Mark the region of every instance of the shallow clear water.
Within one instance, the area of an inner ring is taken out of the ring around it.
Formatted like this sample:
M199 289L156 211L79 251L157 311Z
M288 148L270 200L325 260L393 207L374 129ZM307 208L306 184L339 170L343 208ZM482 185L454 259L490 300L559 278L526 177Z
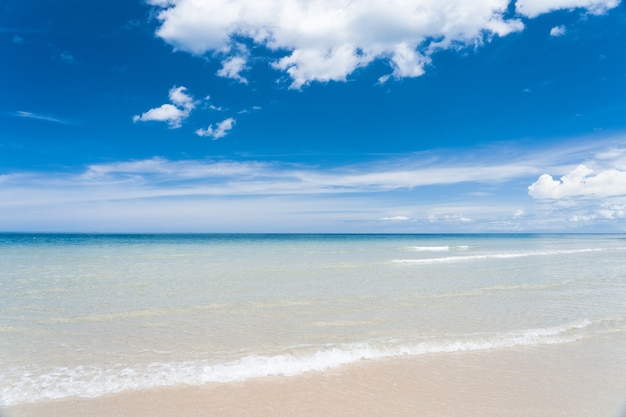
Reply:
M0 234L0 402L8 405L76 395L90 397L131 389L240 380L268 375L294 375L313 370L322 370L365 359L567 343L626 329L626 237L622 235L48 235Z

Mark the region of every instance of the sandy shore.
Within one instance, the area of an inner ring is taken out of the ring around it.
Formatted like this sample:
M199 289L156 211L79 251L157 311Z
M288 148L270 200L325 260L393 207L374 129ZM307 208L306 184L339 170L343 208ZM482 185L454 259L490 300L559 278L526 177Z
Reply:
M581 341L568 344L483 352L429 355L359 363L322 373L313 373L295 377L273 377L232 384L219 384L196 387L161 388L139 392L128 392L92 399L75 398L9 407L1 411L2 417L65 416L131 417L284 416L317 417L326 416L491 417L626 417L626 336L616 333L593 341Z

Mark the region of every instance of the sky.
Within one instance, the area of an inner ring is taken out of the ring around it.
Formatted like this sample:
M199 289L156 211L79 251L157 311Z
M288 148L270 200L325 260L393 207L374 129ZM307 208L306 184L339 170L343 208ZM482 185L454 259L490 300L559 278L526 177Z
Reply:
M626 232L626 2L611 0L0 0L0 231L27 232L491 233L522 232Z

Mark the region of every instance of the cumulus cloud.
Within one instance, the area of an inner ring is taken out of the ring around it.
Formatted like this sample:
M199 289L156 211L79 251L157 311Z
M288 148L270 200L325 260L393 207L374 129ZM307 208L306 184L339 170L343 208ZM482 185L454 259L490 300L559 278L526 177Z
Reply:
M222 67L218 70L217 75L221 77L234 79L242 83L247 84L248 80L240 74L248 68L247 61L250 55L246 46L240 43L235 43L233 46L226 49L226 56L222 61Z
M221 122L214 128L212 124L206 129L198 129L196 132L197 135L201 137L211 137L215 140L223 137L227 135L229 131L233 128L236 121L234 118L227 118Z
M196 103L191 95L187 94L187 89L183 86L178 87L174 86L169 92L169 98L171 102L149 110L140 115L136 115L132 118L134 122L143 121L141 122L154 121L167 122L171 128L181 128L182 122L188 118L190 113L195 108Z
M553 27L550 31L550 36L557 37L562 36L566 33L566 29L565 26L562 25L560 26Z
M159 9L158 18L161 24L156 34L177 49L199 55L210 54L222 60L222 67L217 74L244 82L241 73L247 66L249 55L242 52L241 40L272 50L271 67L289 74L292 88L298 89L312 82L343 81L357 69L368 65L376 60L384 60L391 68L391 72L380 79L381 83L390 78L416 77L423 74L433 52L444 49L478 46L496 36L504 36L524 29L521 17L533 17L558 9L582 8L592 13L602 13L618 4L620 0L517 0L516 5L517 16L508 15L511 0L306 0L147 0L150 4Z
M247 84L247 79L242 76L241 72L246 69L246 58L241 56L235 56L228 58L222 62L222 68L218 70L217 75L221 77L234 79L242 83Z
M559 199L571 197L608 197L626 195L626 171L622 171L614 168L602 170L596 173L585 165L580 165L573 170L559 179L561 180L555 180L550 174L544 174L539 177L537 181L532 184L528 187L528 192L533 198L540 199Z
M346 0L217 0L208 2L201 0L150 0L149 3L161 9L158 15L161 25L156 34L178 49L199 55L209 53L224 59L221 76L238 75L244 64L238 40L244 39L284 55L270 63L274 68L287 73L292 80L291 88L299 88L313 81L341 81L358 68L365 66L378 59L386 60L392 68L391 77L414 77L422 75L431 53L439 49L476 45L493 36L503 36L522 29L523 25L519 19L504 17L510 0L482 0L469 3L465 0L429 1L417 0L364 0L357 2Z
M195 107L195 103L192 97L186 93L187 89L182 86L180 87L173 87L169 92L169 97L171 102L177 106L186 110L191 111Z
M516 5L516 11L525 16L531 18L537 17L538 15L557 10L582 8L593 14L602 14L610 9L618 6L621 0L517 0Z

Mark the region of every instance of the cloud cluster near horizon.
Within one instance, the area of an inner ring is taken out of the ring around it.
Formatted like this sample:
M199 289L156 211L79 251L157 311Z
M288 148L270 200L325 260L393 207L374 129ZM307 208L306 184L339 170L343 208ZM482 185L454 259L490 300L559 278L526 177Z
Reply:
M257 230L336 231L338 225L349 231L399 230L392 228L411 227L433 231L626 230L626 149L622 140L615 147L590 142L526 154L505 164L495 148L483 154L490 157L464 160L446 157L445 153L422 153L401 157L389 157L366 163L322 167L284 162L207 160L170 160L156 157L144 160L94 164L77 173L26 172L0 175L0 218L19 219L24 228L36 229L44 211L47 224L63 221L70 225L79 223L89 225L107 220L111 226L134 230L142 224L149 230L161 230L159 225L167 224L177 230L193 230L199 224L204 224L208 230ZM542 172L563 173L558 181ZM579 161L579 167L572 170L571 161ZM236 216L247 219L245 225ZM458 193L460 183L465 191Z
M271 65L274 69L285 72L291 79L291 88L298 89L312 82L345 81L356 69L364 67L377 60L383 60L389 64L391 71L379 79L382 83L391 78L417 77L424 73L433 53L439 50L477 46L496 36L502 37L524 29L523 19L532 18L556 10L579 8L591 14L601 14L618 5L621 0L518 0L513 3L509 0L307 0L148 0L149 4L159 8L158 18L161 23L157 35L176 48L197 55L210 54L223 61L217 75L245 82L242 72L248 68L250 44L269 49L275 54Z
M448 164L441 160L432 161L417 155L400 160L394 158L356 165L343 165L325 168L307 165L281 162L235 161L170 160L157 157L143 160L89 165L83 172L75 174L25 173L0 176L0 200L5 201L4 206L18 206L40 200L50 204L57 202L70 203L81 201L118 201L129 200L200 197L213 198L320 196L336 198L347 195L369 195L399 192L412 192L423 187L434 186L452 186L463 183L501 184L519 178L527 178L539 174L540 170L526 161L510 162L506 164L496 162L464 163Z
M529 193L533 198L540 199L551 199L555 200L574 197L600 198L626 195L626 171L622 171L617 169L608 169L600 171L594 174L594 170L589 168L586 165L582 164L556 181L550 174L544 174L539 177L537 181L532 184L528 187Z
M587 222L599 219L612 220L626 218L626 148L618 147L597 153L592 159L569 170L558 179L554 179L551 174L543 174L528 187L528 194L535 200L549 203L551 212L561 212L567 215L570 222Z
M171 160L160 158L89 165L79 173L26 172L0 175L0 229L19 227L23 230L47 230L54 226L66 230L75 230L96 224L109 230L162 230L247 231L357 231L395 230L403 225L445 228L471 224L464 219L477 220L471 225L478 228L486 216L511 218L517 207L508 199L499 207L419 198L427 187L454 187L460 183L499 187L513 180L539 175L540 170L522 161L507 163L460 163L451 165L446 162L417 154L400 160L396 157L362 164L324 167L284 162L201 160ZM11 225L4 224L2 219L12 219ZM46 216L38 214L45 210Z

